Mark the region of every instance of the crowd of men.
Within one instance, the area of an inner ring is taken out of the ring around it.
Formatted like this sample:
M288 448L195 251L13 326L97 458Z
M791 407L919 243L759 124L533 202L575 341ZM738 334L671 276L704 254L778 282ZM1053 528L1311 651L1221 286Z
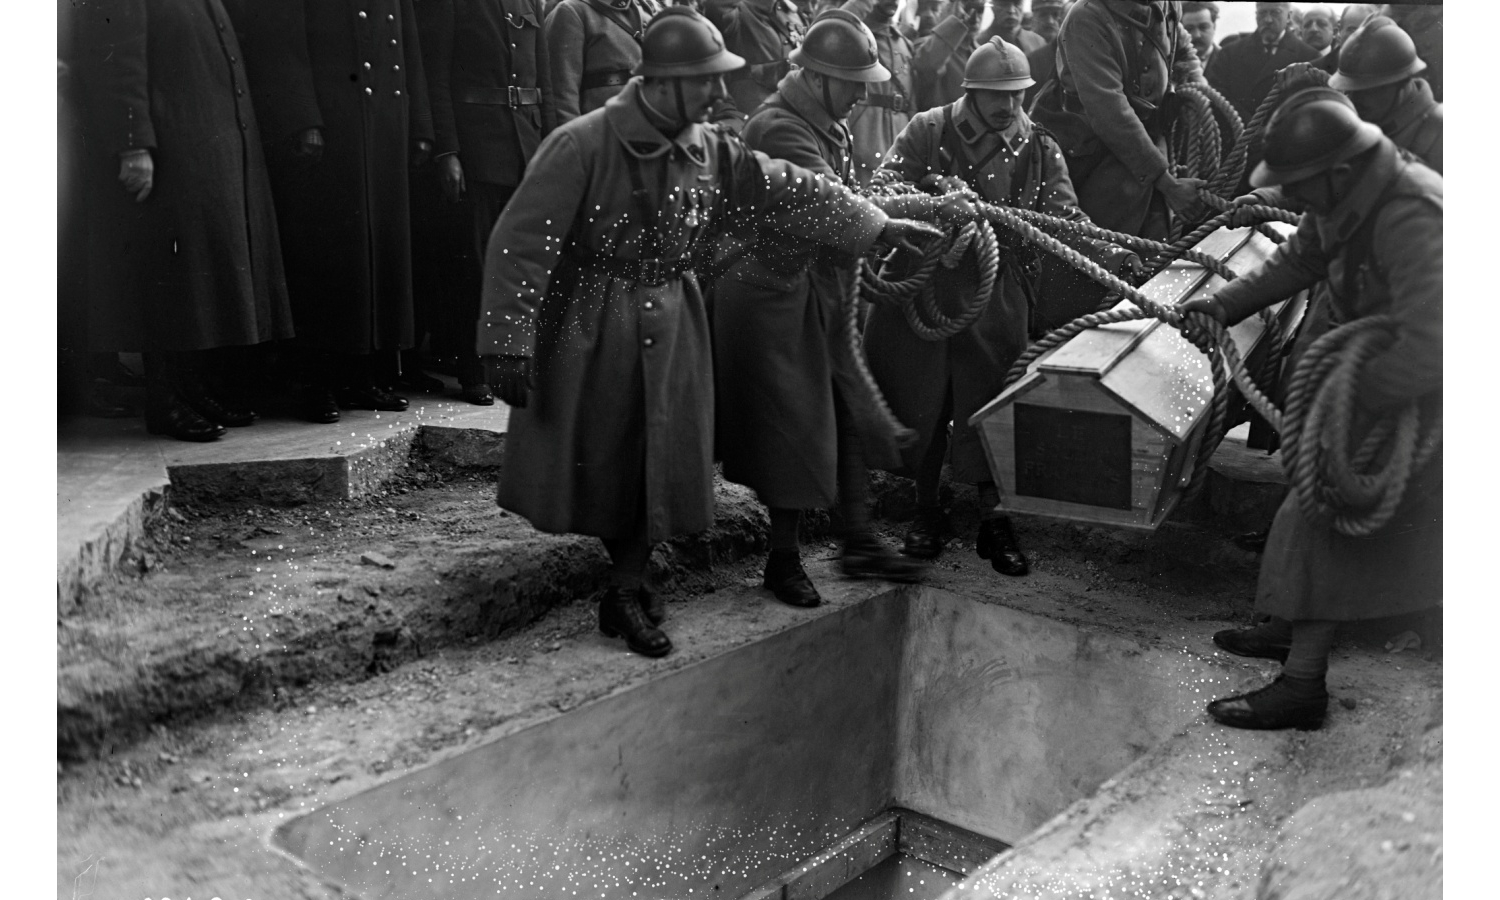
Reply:
M980 200L1160 240L1199 210L1201 181L1179 172L1168 145L1177 89L1189 81L1214 85L1247 121L1275 86L1288 95L1252 151L1241 204L1273 203L1307 212L1296 235L1267 267L1191 310L1229 324L1304 287L1316 295L1304 340L1361 315L1395 315L1404 328L1395 351L1377 358L1372 410L1441 392L1441 79L1420 43L1439 30L1425 10L1256 3L1256 31L1216 40L1217 4L1104 0L968 0L709 0L664 7L648 0L123 0L82 6L64 21L62 331L69 351L106 369L117 352L143 354L149 431L204 442L258 418L226 385L255 348L273 345L307 421L336 423L342 409L405 410L398 388L442 389L421 367L445 359L467 402L513 407L498 500L543 530L599 536L612 561L598 624L644 656L670 653L663 600L645 582L652 547L712 523L714 466L756 491L771 515L764 587L792 606L821 602L798 547L802 510L836 506L844 574L913 581L952 537L939 494L940 473L975 486L982 513L975 550L1007 577L1029 571L969 416L998 394L1045 308L1067 301L1042 275L1038 252L1009 235L982 315L943 340L921 339L892 307L849 314L856 265L879 244L898 271L921 241L977 220ZM1261 599L1274 624L1221 636L1225 650L1291 660L1269 694L1226 699L1215 716L1246 728L1320 725L1330 622L1400 611L1432 599L1430 566L1385 570L1433 540L1430 484L1398 537L1350 548L1284 508L1271 535ZM874 534L865 497L872 466L914 478L919 510L899 552ZM948 314L985 279L974 248L934 276L933 301ZM1141 260L1124 246L1073 235L1066 242L1116 275L1139 279ZM1331 73L1331 87L1307 87L1309 66ZM95 396L95 414L130 414Z

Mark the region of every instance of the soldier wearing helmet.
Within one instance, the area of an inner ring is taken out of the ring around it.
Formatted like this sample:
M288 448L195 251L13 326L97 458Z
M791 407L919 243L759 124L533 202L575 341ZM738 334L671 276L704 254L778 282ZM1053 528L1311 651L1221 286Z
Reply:
M1002 391L1008 368L1026 348L1035 294L1035 257L1018 246L1002 249L1002 268L982 316L971 326L942 341L919 339L896 308L881 306L872 309L864 337L870 368L897 418L919 434L916 444L904 451L899 473L915 478L919 513L906 538L904 553L921 559L939 556L949 525L939 502L939 480L945 460L950 462L952 479L976 485L983 514L976 549L1000 573L1015 576L1027 574L1028 564L1002 508L977 432L968 424L969 417ZM1065 162L1056 141L1034 126L1021 107L1022 92L1033 83L1025 54L1016 46L994 37L974 51L965 67L964 97L942 107L919 113L897 139L883 167L892 179L955 190L966 185L986 201L1028 209L1081 222L1088 220L1077 204ZM976 251L970 249L955 270L937 269L931 291L947 316L957 316L959 296L970 296L980 282ZM1066 241L1116 271L1139 264L1134 254L1121 248L1071 236Z
M745 66L727 76L729 94L736 108L746 115L751 114L775 89L779 81L790 69L789 55L802 41L806 23L794 0L706 0L704 12L723 33L728 49L747 60Z
M918 111L930 109L956 100L964 93L961 85L965 65L978 44L977 40L986 6L985 0L952 0L945 15L928 34L915 42L913 53L914 81Z
M795 238L859 255L880 238L900 241L928 227L890 217L833 181L751 151L725 130L704 126L715 103L725 95L724 75L742 65L707 19L683 6L660 12L645 29L637 75L603 107L561 125L544 140L492 232L487 249L477 351L486 361L498 397L513 408L498 501L544 531L600 536L611 559L610 584L600 603L599 626L606 635L624 635L630 650L654 657L671 652L671 640L657 627L665 615L659 598L642 587L651 548L662 539L707 528L713 516L713 379L707 312L694 272L696 246L728 218L758 215Z
M1373 315L1394 320L1395 340L1364 363L1360 371L1349 446L1358 446L1379 417L1415 401L1427 415L1442 404L1443 189L1441 176L1410 158L1331 89L1315 88L1294 94L1273 116L1267 128L1264 159L1251 176L1256 186L1275 185L1308 208L1295 233L1260 268L1233 281L1213 296L1183 303L1182 313L1202 313L1230 326L1279 300L1324 280L1330 287L1332 322L1347 323ZM1236 655L1283 660L1282 674L1268 687L1210 703L1209 714L1224 724L1245 728L1320 728L1328 700L1324 679L1336 623L1419 612L1441 604L1442 548L1441 449L1426 467L1412 476L1393 519L1374 535L1350 538L1305 517L1294 494L1282 502L1268 537L1256 594L1256 613L1273 617L1265 625L1216 633L1215 644Z
M1443 169L1443 109L1426 80L1418 76L1426 70L1426 63L1418 57L1412 39L1390 18L1379 16L1369 20L1346 41L1340 53L1338 68L1328 83L1347 94L1361 118L1378 126L1397 146L1412 152L1441 175Z
M853 140L855 175L861 185L867 184L897 135L906 125L915 109L912 60L913 43L896 28L895 18L901 0L849 0L840 8L863 20L874 38L879 63L891 74L886 81L869 83L865 97L857 102L849 117L848 124Z
M752 487L770 512L771 542L763 583L782 602L805 607L818 605L820 596L802 566L798 544L800 510L838 506L841 524L841 566L846 575L912 580L922 565L895 553L874 535L867 506L868 465L893 467L898 459L895 445L861 379L846 311L856 260L833 249L813 246L769 220L746 220L736 230L736 237L751 247L715 286L713 309L718 406L717 443L726 479ZM887 82L891 75L879 60L874 35L855 15L841 9L819 15L792 56L793 69L747 123L743 136L750 148L795 164L834 182L854 184L857 144L844 121L870 87ZM876 199L891 215L932 214L939 208L939 198ZM972 216L972 206L955 198L945 210L951 216Z

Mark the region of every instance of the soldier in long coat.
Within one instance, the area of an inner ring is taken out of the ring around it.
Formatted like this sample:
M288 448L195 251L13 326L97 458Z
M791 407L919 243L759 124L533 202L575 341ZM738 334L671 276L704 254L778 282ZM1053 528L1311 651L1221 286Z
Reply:
M430 151L433 136L427 91L411 0L256 0L243 6L246 61L271 165L271 175L299 344L308 361L309 392L303 398L303 415L315 422L337 422L339 408L402 410L408 402L376 384L389 379L374 368L373 353L389 359L413 342L413 324L408 165Z
M867 498L868 464L890 468L900 463L897 448L860 376L846 308L857 260L783 232L773 219L738 226L751 249L732 266L714 289L713 320L718 405L717 443L726 479L753 487L770 512L771 538L763 585L785 603L815 607L821 598L802 566L797 536L802 509L839 506L843 540L842 565L846 574L909 579L920 567L889 549L870 531ZM854 141L843 120L867 86L890 78L877 56L875 36L849 11L831 11L819 16L792 57L795 67L748 121L743 136L749 147L844 184L854 183ZM928 209L912 210L910 199L874 201L891 215L933 214L939 199L921 197Z
M1443 105L1435 99L1432 86L1418 74L1428 71L1428 63L1418 57L1413 39L1389 18L1381 15L1368 21L1347 40L1341 52L1338 69L1330 79L1329 85L1345 92L1362 118L1378 126L1398 146L1414 154L1441 175L1443 168Z
M900 0L849 0L841 8L862 19L874 35L881 65L891 74L889 80L868 85L867 95L857 103L848 118L848 127L853 141L854 175L859 185L867 185L897 136L910 120L915 104L913 80L913 47L911 41L897 29L895 19Z
M701 125L725 91L721 74L741 65L708 20L684 7L670 7L647 26L641 74L604 107L561 126L545 140L492 234L487 253L478 350L482 356L498 357L492 381L500 398L513 407L498 501L544 531L582 533L602 537L612 560L610 587L599 606L601 631L625 635L631 650L656 657L671 651L670 640L656 626L664 612L641 585L652 545L671 536L703 530L713 521L713 380L709 324L689 253L708 231L731 217L761 215L802 240L860 254L881 235L900 236L919 226L892 219L833 181L751 151L728 133Z
M607 100L622 91L641 57L640 46L646 24L661 7L653 0L562 0L548 11L545 26L552 86L559 124L603 106Z
M1187 215L1197 210L1200 180L1178 177L1169 158L1166 137L1170 127L1171 108L1167 100L1175 84L1204 81L1191 40L1182 26L1179 2L1120 0L1079 0L1065 18L1057 43L1057 80L1038 94L1030 114L1054 135L1064 151L1080 208L1100 227L1162 240L1170 234L1171 214Z
M977 46L976 38L985 8L984 0L955 0L948 6L948 14L936 24L930 32L916 41L913 48L913 78L917 112L945 105L963 97L963 73L968 60Z
M292 335L291 319L277 229L255 112L247 95L248 81L234 27L219 0L122 0L83 7L76 61L85 121L84 187L87 234L86 346L93 350L145 352L150 383L147 422L149 430L188 440L213 440L224 433L223 425L249 425L255 414L230 407L204 390L201 350L250 345Z
M978 434L967 419L1002 391L1008 369L1027 346L1033 277L1021 269L1022 247L1002 248L1003 271L979 320L946 340L926 341L912 331L900 310L887 306L873 307L864 337L870 368L898 420L918 433L918 441L904 451L901 473L915 478L919 511L903 551L923 559L939 555L949 528L939 502L939 481L945 457L949 458L953 480L976 484L983 512L977 550L999 573L1024 576L1029 566L999 505L999 495ZM1083 222L1059 147L1050 137L1035 128L1020 107L1021 94L1032 82L1027 61L1019 49L994 37L975 51L966 70L966 96L944 107L919 113L898 138L884 167L905 182L959 179L988 201ZM976 288L979 280L975 250L969 250L953 273L940 267L934 277L933 295L947 316L959 315L959 296ZM1136 256L1123 248L1074 237L1066 240L1113 271L1140 264Z
M1182 311L1206 313L1227 326L1322 280L1331 284L1334 321L1351 322L1373 315L1393 318L1396 341L1369 359L1361 370L1349 436L1354 447L1379 416L1415 400L1426 413L1442 408L1443 189L1441 176L1406 155L1346 105L1316 95L1288 100L1267 128L1266 158L1252 176L1257 185L1276 183L1309 208L1295 232L1264 265L1208 297L1185 304ZM1337 623L1416 612L1442 604L1442 463L1440 450L1408 484L1393 519L1370 537L1349 537L1305 516L1295 493L1282 502L1270 531L1256 593L1256 613L1273 616L1267 624L1214 635L1215 644L1238 655L1278 659L1286 663L1280 677L1266 688L1211 703L1208 711L1222 723L1244 728L1320 728L1327 709L1326 668Z
M413 175L413 239L417 320L431 331L433 353L457 358L462 397L478 405L493 405L494 399L474 347L484 253L490 232L543 138L556 124L541 0L420 0L415 8L429 90L436 138L432 165L422 167Z
M703 13L722 31L728 49L746 60L746 66L726 78L730 97L738 110L748 116L775 90L779 81L789 70L789 55L801 43L807 25L793 0L706 0Z

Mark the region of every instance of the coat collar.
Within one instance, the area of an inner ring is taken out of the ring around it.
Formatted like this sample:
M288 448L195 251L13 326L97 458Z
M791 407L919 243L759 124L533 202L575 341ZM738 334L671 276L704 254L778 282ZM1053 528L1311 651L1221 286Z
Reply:
M627 152L638 158L654 158L668 153L674 146L701 168L709 165L704 126L694 123L690 124L673 138L668 138L647 120L640 96L641 76L631 78L620 93L606 101L604 109L606 121Z
M1380 123L1383 131L1389 136L1398 133L1429 114L1439 105L1433 96L1430 86L1425 79L1413 78L1405 87L1393 113L1385 122Z
M1376 153L1348 197L1326 216L1317 218L1317 227L1324 248L1332 248L1347 242L1381 202L1388 188L1407 164L1393 143L1387 138L1382 137Z
M798 69L791 72L782 78L777 87L779 95L799 116L839 147L848 147L850 138L846 127L841 121L835 120L815 95L805 80L802 70Z
M977 144L987 136L995 134L970 106L967 95L956 101L954 120L955 129L966 144ZM1014 154L1031 138L1032 124L1025 111L1021 109L1011 124L998 136Z

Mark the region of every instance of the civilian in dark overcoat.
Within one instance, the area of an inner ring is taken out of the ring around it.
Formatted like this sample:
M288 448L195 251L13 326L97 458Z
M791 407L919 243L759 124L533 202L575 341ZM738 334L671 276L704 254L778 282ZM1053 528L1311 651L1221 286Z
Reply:
M243 6L246 57L258 112L272 163L271 173L299 345L314 357L309 373L313 388L304 399L304 413L314 421L338 421L332 388L339 388L338 403L349 408L404 410L406 401L377 386L370 354L392 355L413 342L412 293L408 167L414 153L429 153L433 136L427 89L411 0L255 0Z
M250 424L254 413L228 408L204 391L197 350L255 344L293 334L275 216L241 49L228 15L218 0L121 0L85 6L77 62L86 131L83 162L88 226L86 344L94 350L145 352L152 385L146 423L152 431L190 440L209 440L223 434L222 424Z
M434 160L413 173L413 255L417 330L430 332L433 354L458 359L457 373L464 398L478 405L493 405L494 399L474 348L484 250L491 230L542 139L556 124L541 0L419 0L415 8L434 121Z

